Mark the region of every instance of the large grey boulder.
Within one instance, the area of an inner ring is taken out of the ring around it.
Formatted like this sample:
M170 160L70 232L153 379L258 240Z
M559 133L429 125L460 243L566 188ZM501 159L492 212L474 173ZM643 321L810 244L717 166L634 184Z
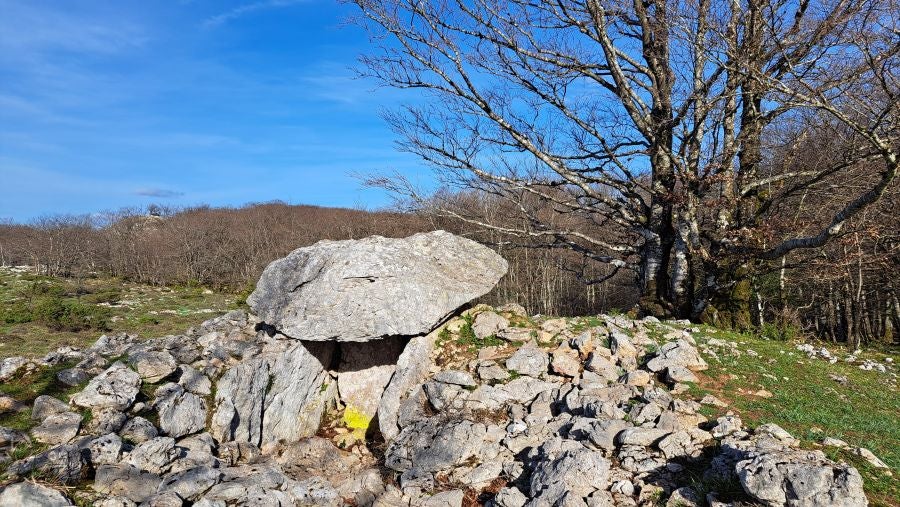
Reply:
M421 420L403 429L397 437L388 447L385 457L386 466L397 471L436 472L452 468L479 454L482 449L487 433L487 426L464 419L458 420L449 420L437 417L427 419Z
M6 473L11 476L24 476L35 473L50 481L65 484L75 484L85 479L89 471L88 463L86 458L87 452L74 445L61 445L38 454L15 462L9 465Z
M286 335L302 340L363 342L387 336L412 336L428 333L460 306L489 292L507 271L507 262L492 250L473 241L442 231L435 231L398 239L374 236L359 240L321 241L311 246L298 249L267 267L247 301L257 316Z
M272 382L265 398L261 443L266 444L280 441L293 442L315 434L330 400L334 397L334 386L325 368L331 361L333 350L332 344L310 344L296 343L284 352L277 355L271 363L270 370Z
M604 489L609 485L610 461L603 457L601 453L583 448L565 450L558 458L540 462L532 474L530 481L530 493L531 497L540 499L542 505L556 505L568 495L572 495L572 499L580 499L589 495L595 491Z
M170 382L162 386L155 391L155 399L153 405L159 415L160 428L165 434L176 438L198 432L204 429L206 422L207 409L205 399L186 391L181 385Z
M82 416L73 412L60 412L62 413L52 414L45 417L40 425L32 429L32 436L39 442L51 445L55 445L67 443L73 439L78 433L82 420Z
M801 507L865 507L868 503L863 488L862 478L856 469L845 464L836 464L827 459L821 451L788 450L756 453L751 458L737 463L736 468L738 477L745 491L763 504L772 507L778 506Z
M227 371L216 384L215 410L210 423L210 432L220 442L234 441L251 443L258 446L279 441L293 442L312 435L317 431L328 402L334 396L334 387L324 366L330 363L333 345L297 342L282 352L253 358L242 362Z
M112 408L118 410L125 410L134 402L141 384L141 376L120 362L116 362L103 372L88 383L84 390L74 396L71 400L75 405L92 409Z
M0 507L59 507L73 505L59 491L33 482L22 482L13 484L7 486L0 491Z
M395 370L380 399L377 411L379 428L385 440L389 442L399 434L400 430L399 422L401 407L410 397L416 389L421 389L421 384L426 377L432 364L431 355L438 334L437 330L427 335L412 338L407 344L397 360Z

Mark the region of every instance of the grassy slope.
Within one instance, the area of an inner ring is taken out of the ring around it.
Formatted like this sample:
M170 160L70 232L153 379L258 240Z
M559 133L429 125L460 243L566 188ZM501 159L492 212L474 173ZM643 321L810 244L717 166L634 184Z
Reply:
M732 333L706 328L704 335L737 342L742 354L738 356L719 352L719 360L705 355L710 367L690 394L699 398L708 392L726 401L751 426L769 422L778 424L800 439L805 447L821 449L833 459L846 461L857 467L864 477L866 490L873 505L900 505L900 393L895 376L873 371L864 371L842 360L833 365L822 359L810 359L795 349L792 343L765 340L757 336ZM818 446L825 437L839 438L854 446L867 447L892 468L893 477L870 466L867 462L847 451ZM896 351L863 353L861 358L882 359L887 355L900 359ZM716 418L727 410L704 406L705 415ZM829 350L842 359L848 355L847 351L828 345ZM830 378L829 374L846 376L849 382L842 384ZM753 394L760 389L769 391L774 395L767 399ZM745 353L749 349L756 352L758 356Z
M107 307L110 315L108 330L55 331L37 323L11 324L0 322L0 358L18 355L40 356L61 346L71 346L82 348L91 344L102 334L124 332L137 334L147 338L179 333L207 319L236 307L235 296L209 292L201 288L161 288L129 283L113 278L96 278L79 281L63 280L17 273L0 267L0 305L10 305L32 283L47 283L62 287L66 290L68 299L77 299L84 302L92 301L91 296L106 293L116 294L113 304Z

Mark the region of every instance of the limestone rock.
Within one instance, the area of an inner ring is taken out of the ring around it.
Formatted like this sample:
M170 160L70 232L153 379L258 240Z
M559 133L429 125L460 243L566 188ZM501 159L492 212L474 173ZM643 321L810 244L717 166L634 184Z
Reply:
M68 412L70 409L69 405L59 399L46 395L41 395L34 399L32 407L31 416L32 420L41 422L45 420L48 416L65 412Z
M82 415L72 412L62 412L46 416L40 425L32 429L32 436L39 442L52 445L62 444L67 443L75 437L78 433L82 419Z
M389 442L399 434L400 430L398 423L401 407L416 387L420 385L428 373L432 363L431 356L437 334L437 330L427 335L412 338L407 344L397 360L394 373L384 391L379 402L378 411L378 418L379 428L385 440Z
M116 362L106 370L90 381L84 390L74 396L72 401L75 405L92 409L111 408L119 410L124 410L131 406L137 396L141 383L140 375L120 362Z
M662 346L657 353L647 364L647 368L651 371L658 372L671 366L680 366L692 370L705 370L708 366L702 358L696 348L685 339L680 339L676 341L667 343Z
M558 458L541 462L535 469L530 480L530 495L534 498L538 498L542 504L553 505L570 495L578 499L585 497L597 490L603 490L608 486L610 467L610 461L604 458L599 452L581 448L564 451Z
M385 457L386 466L400 472L411 470L426 472L435 472L449 469L478 454L483 444L487 431L486 425L462 419L455 421L433 417L418 422L403 429L395 440L389 445Z
M501 331L509 327L509 321L504 317L492 311L478 313L475 318L472 327L473 332L478 339L483 339L493 335L497 335Z
M89 380L90 376L84 369L75 367L62 370L57 373L56 378L65 385L75 387Z
M152 423L143 417L137 416L127 422L119 432L122 437L136 444L140 444L158 436L158 430Z
M159 485L158 490L161 492L174 492L180 497L187 500L193 500L198 498L221 480L221 472L217 469L205 466L201 466L166 476Z
M324 241L294 251L284 258L275 261L266 268L248 302L256 315L288 336L310 341L367 341L386 336L413 336L428 333L460 306L490 291L507 270L507 262L493 251L477 243L443 231L434 231L398 240L374 236L360 240Z
M59 491L33 482L28 481L8 485L0 491L0 507L60 507L74 505L69 501Z
M525 494L521 492L518 488L512 487L507 487L500 490L493 499L491 505L497 507L523 507L528 500Z
M168 352L164 351L158 351L149 350L136 353L129 356L129 362L144 381L151 383L155 383L175 372L177 365L175 358Z
M513 355L506 360L506 367L522 375L537 377L547 372L549 361L547 353L543 350L533 344L526 344L518 349Z
M76 484L85 478L88 472L88 465L84 451L76 446L72 445L62 445L50 449L41 453L15 462L9 465L7 473L12 476L24 476L36 472L49 480L65 484Z
M96 471L93 489L102 494L126 497L132 502L141 503L146 501L156 494L161 480L158 474L141 470L135 466L125 463L101 465Z
M552 353L551 367L556 374L568 377L576 377L580 373L581 365L576 352L567 348L559 348Z
M355 428L364 432L368 427L371 420L377 413L382 396L395 371L397 361L404 349L406 340L401 337L391 337L380 340L362 343L345 343L340 345L341 357L337 378L339 397L346 407L344 411L351 411L354 415L353 424L361 427Z
M268 362L263 358L258 357L242 362L225 372L216 384L215 410L210 423L210 431L219 442L234 441L242 441L259 445L262 437L262 417L266 391L270 378Z
M162 386L155 391L155 399L153 405L159 414L160 428L164 434L177 438L204 430L206 422L207 410L205 399L187 391L180 385L171 382Z
M666 379L669 383L690 382L698 382L698 378L692 371L685 367L680 365L671 365L666 370Z
M19 356L15 356L13 357L5 358L0 361L0 381L5 382L13 378L21 372L28 362L26 358Z
M433 380L440 383L448 384L465 387L473 387L477 385L472 375L467 372L458 370L444 370L434 375Z
M186 391L202 396L208 396L212 391L212 384L208 377L189 365L183 364L179 366L180 374L178 383L183 386Z
M123 445L121 438L114 433L111 433L91 440L87 445L90 462L95 468L101 465L117 463L121 456Z
M745 491L763 504L772 507L778 506L805 507L831 506L836 507L862 507L868 504L863 488L862 478L855 468L842 464L835 464L826 458L821 451L778 451L758 453L750 459L738 462L736 466L737 475Z
M279 441L292 442L313 435L318 429L329 399L334 396L333 385L324 385L329 378L324 365L330 364L334 344L296 343L273 359L270 369L272 384L265 397L264 415L261 438L262 445Z
M167 467L177 456L178 452L175 448L175 442L173 438L169 437L158 437L147 441L135 447L123 462L134 466L140 470L147 471L154 473L162 473Z

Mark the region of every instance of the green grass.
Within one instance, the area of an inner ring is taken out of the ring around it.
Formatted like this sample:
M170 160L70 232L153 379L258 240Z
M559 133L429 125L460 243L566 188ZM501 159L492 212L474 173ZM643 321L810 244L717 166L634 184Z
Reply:
M18 355L40 356L61 346L87 347L103 333L133 333L147 338L181 333L207 319L238 307L236 295L209 292L202 287L188 286L174 288L154 287L126 282L116 278L104 277L69 280L15 272L0 268L0 358ZM97 325L91 324L95 317Z
M889 477L849 452L832 448L822 448L831 458L849 462L858 468L864 477L866 490L873 505L897 505L900 497L900 430L900 391L889 375L860 369L841 360L833 366L823 359L810 359L795 349L793 343L765 339L758 336L725 332L705 327L703 335L737 342L742 353L738 358L719 350L720 362L710 356L705 357L710 366L698 386L693 387L690 394L700 397L708 392L728 402L750 427L773 421L801 440L803 447L814 448L827 436L842 439L851 445L868 448L891 467L894 477ZM715 417L727 410L704 406L702 412L709 417ZM883 359L886 354L898 357L893 352L867 352L864 357ZM846 376L850 381L843 385L829 378L829 374ZM762 398L752 394L761 388L775 394L770 398ZM750 348L759 354L756 358L745 352ZM836 353L837 347L828 346L829 350ZM842 359L846 351L835 354Z

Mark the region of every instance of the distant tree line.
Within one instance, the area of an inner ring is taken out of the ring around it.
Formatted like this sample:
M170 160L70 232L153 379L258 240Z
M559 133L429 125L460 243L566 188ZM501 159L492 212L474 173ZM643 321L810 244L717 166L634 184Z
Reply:
M493 227L483 228L421 208L418 212L374 211L294 205L275 202L232 208L213 207L129 209L86 216L55 216L38 219L26 224L0 223L0 265L29 265L44 275L78 277L96 273L154 285L200 285L239 293L249 291L265 266L293 249L324 239L355 239L375 234L399 238L427 230L445 229L491 245L510 262L510 272L485 300L490 303L519 302L531 312L554 315L580 315L634 308L639 298L638 282L630 271L616 272L612 265L593 263L578 252L541 241L512 237ZM898 341L900 305L897 285L900 278L900 238L896 226L896 210L900 204L900 193L895 186L885 199L852 222L840 239L821 251L789 255L753 279L751 294L755 325L780 338L802 330L832 341L854 344ZM470 211L471 215L513 227L527 227L507 202L483 193L472 192L438 196ZM827 188L817 192L809 192L795 202L792 219L799 225L828 205ZM614 234L615 229L549 210L545 218L558 226L600 236Z
M584 314L611 308L627 309L633 303L634 291L628 289L628 280L619 280L620 286L585 286L568 267L579 259L570 252L532 251L500 241L488 231L479 231L459 222L425 214L320 207L272 202L233 208L196 207L181 209L152 206L147 209L127 209L88 216L61 215L37 219L27 224L0 224L0 265L28 265L44 274L63 277L77 277L94 272L137 282L163 286L195 284L237 292L249 291L267 264L295 249L325 239L335 240L360 238L372 235L400 237L441 228L493 245L510 261L510 273L490 297L491 302L518 301L537 314Z

